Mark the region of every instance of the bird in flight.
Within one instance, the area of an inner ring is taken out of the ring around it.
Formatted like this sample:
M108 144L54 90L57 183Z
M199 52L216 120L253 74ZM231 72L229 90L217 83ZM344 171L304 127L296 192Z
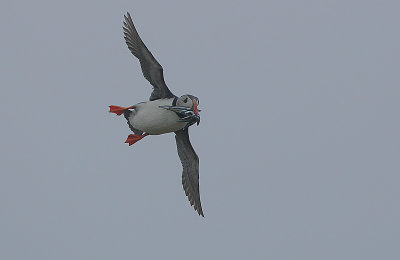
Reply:
M177 146L177 151L183 167L182 178L183 187L191 205L193 205L198 214L204 217L200 199L199 184L199 159L190 142L188 130L189 126L200 123L199 108L198 110L199 100L197 97L188 94L177 97L168 88L164 80L163 69L142 41L133 23L129 12L124 17L123 30L126 43L129 49L135 57L139 60L144 77L149 81L153 88L149 101L141 102L129 107L124 107L113 105L109 106L111 112L117 114L118 116L123 114L130 129L135 134L130 134L125 142L131 145L149 135L157 135L174 132Z

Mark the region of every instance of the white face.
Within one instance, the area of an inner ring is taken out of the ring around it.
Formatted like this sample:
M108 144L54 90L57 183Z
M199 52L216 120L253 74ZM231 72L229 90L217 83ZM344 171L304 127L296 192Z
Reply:
M193 107L193 102L191 98L187 95L182 95L184 96L179 97L176 103L177 106L181 106L191 108Z

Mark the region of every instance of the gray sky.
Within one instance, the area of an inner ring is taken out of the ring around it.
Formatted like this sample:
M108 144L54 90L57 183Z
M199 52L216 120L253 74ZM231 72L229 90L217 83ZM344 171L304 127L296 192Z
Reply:
M399 259L400 213L399 165L400 49L398 1L242 1L9 1L0 5L1 48L0 53L0 111L2 120L0 140L1 163L0 186L0 259L80 260L101 259ZM181 169L173 134L148 137L131 147L123 143L130 132L124 119L107 112L107 105L131 105L149 98L151 87L142 75L139 64L126 47L122 34L123 14L129 10L144 42L163 66L167 85L177 95L189 93L200 97L201 126L191 128L191 140L200 158L200 187L205 218L200 218L189 205L181 184Z

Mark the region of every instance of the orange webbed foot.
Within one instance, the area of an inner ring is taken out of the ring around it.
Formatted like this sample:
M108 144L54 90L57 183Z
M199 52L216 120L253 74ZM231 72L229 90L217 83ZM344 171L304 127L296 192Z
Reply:
M125 142L126 143L130 144L128 145L130 146L142 139L148 135L146 132L145 134L141 135L134 134L130 134Z
M136 108L134 106L126 107L128 108L119 106L111 105L109 106L110 110L109 112L117 114L118 116L124 113L124 111L129 110L127 109L132 109Z

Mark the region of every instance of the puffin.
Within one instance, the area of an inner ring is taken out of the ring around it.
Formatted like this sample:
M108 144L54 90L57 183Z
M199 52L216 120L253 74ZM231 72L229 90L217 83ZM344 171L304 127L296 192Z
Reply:
M129 135L125 142L130 146L147 136L174 133L177 147L177 152L183 168L182 175L182 182L184 191L190 203L200 216L204 217L200 199L199 182L199 158L192 146L189 137L189 127L195 124L199 125L200 121L199 108L198 110L199 100L196 96L188 94L177 97L170 91L165 82L162 67L145 45L139 35L133 23L130 13L128 12L124 17L123 28L124 38L128 47L131 52L139 61L144 76L150 83L153 89L148 101L138 103L128 107L124 107L113 105L109 105L109 112L124 116L130 129L134 133Z

